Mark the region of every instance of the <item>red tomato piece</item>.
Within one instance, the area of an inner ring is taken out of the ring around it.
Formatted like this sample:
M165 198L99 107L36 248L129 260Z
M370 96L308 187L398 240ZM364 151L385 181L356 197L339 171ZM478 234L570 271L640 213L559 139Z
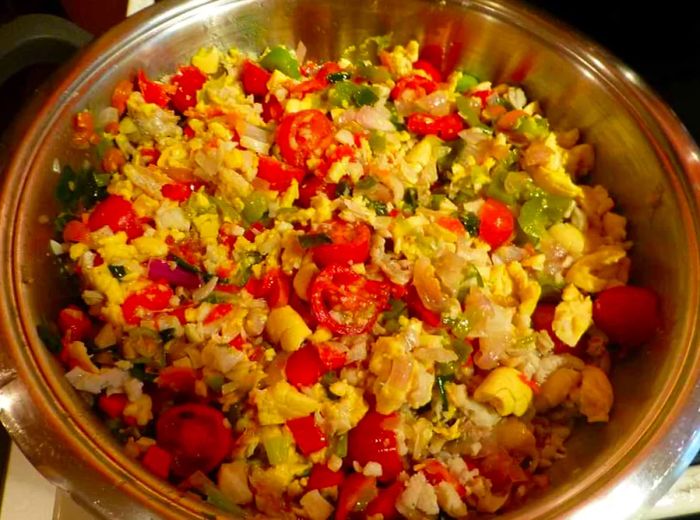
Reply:
M480 90L482 91L477 91L472 93L471 96L479 99L483 108L487 103L487 99L493 94L493 90Z
M334 126L322 111L315 109L309 109L284 116L278 126L275 138L283 158L287 163L301 168L305 168L309 159L321 156L325 150L333 141Z
M409 312L412 316L416 317L432 327L439 327L441 324L441 318L439 314L432 311L425 306L419 296L415 287L411 285L408 290L405 301Z
M614 287L601 291L597 296L593 304L593 321L613 342L623 347L638 347L649 341L653 337L661 322L657 295L649 288L627 285Z
M146 164L156 164L160 156L160 151L154 148L142 148L139 152L141 156ZM189 126L185 127L189 129Z
M318 352L314 346L309 344L292 353L287 360L285 367L285 374L289 383L298 388L310 386L316 383L320 379L324 372L324 368L321 362Z
M385 415L371 409L354 428L348 433L348 460L357 462L363 466L372 461L379 463L382 467L382 476L378 478L382 482L392 482L403 469L403 461L398 452L396 434L392 427L398 419L397 414Z
M277 97L271 94L263 101L262 106L263 107L262 116L263 120L267 123L271 121L279 122L284 114L284 109Z
M151 445L144 454L141 460L142 465L153 474L163 479L167 479L170 473L170 469L173 461L173 457L170 453L156 445Z
M526 482L528 477L524 470L520 467L516 460L507 453L503 451L499 451L488 455L484 458L478 461L478 468L480 473L491 481L493 490L497 493L501 493L508 489L512 484Z
M424 467L422 470L426 478L431 485L435 486L444 481L453 486L460 496L463 497L466 495L466 490L456 477L450 473L443 463L435 459L431 459L426 462Z
M133 91L133 82L127 79L123 79L118 82L112 94L111 101L111 105L117 109L120 116L125 112L128 98Z
M291 280L280 268L272 268L267 271L264 276L262 282L262 287L265 294L265 298L270 308L280 307L288 304L291 285Z
M390 291L387 284L369 280L351 270L349 266L341 264L331 264L323 269L314 279L309 289L311 308L313 314L318 323L337 334L360 334L370 330L376 321L380 312L384 310L388 302ZM338 321L330 312L331 308L337 310L343 314L343 321Z
M285 191L290 187L292 180L296 179L299 184L304 177L304 170L300 168L283 163L272 157L264 156L260 156L259 159L257 177L268 182L270 189L276 191Z
M174 406L164 411L156 421L156 436L157 444L170 453L173 457L171 470L173 475L179 478L186 478L196 471L201 471L206 474L215 468L230 454L232 437L230 429L224 425L225 417L219 410L202 404L190 403Z
M265 96L268 92L267 84L272 75L271 73L252 61L246 60L243 64L241 78L244 90L246 94L252 94L256 96Z
M309 208L311 204L311 200L317 193L325 193L329 199L335 198L335 195L337 184L333 183L327 183L322 179L314 175L310 175L300 184L298 203L302 208Z
M155 283L135 293L130 294L125 300L122 306L122 311L125 321L129 324L138 324L140 320L139 309L143 309L149 311L160 311L166 309L170 304L170 300L174 294L172 290L166 283Z
M344 481L340 488L335 514L335 520L347 520L352 514L364 511L369 503L376 497L378 492L375 478L365 476L359 473L351 473Z
M389 97L393 100L402 99L409 101L417 99L433 92L437 89L437 84L432 80L420 75L409 75L401 78L396 82L396 86L392 90Z
M404 483L400 481L396 481L386 488L380 489L376 498L369 503L365 511L366 518L372 517L375 515L382 515L383 520L393 520L401 518L396 508L396 502L404 489Z
M58 317L58 326L63 336L70 341L82 341L92 335L93 325L90 319L86 313L75 305L71 305L61 310Z
M442 76L440 72L433 64L426 60L420 59L413 64L413 68L416 69L421 70L428 74L434 82L439 83L442 81Z
M317 327L317 321L312 312L308 303L304 301L297 295L296 291L290 291L289 301L289 305L300 315L308 326L313 329Z
M568 353L577 354L572 347L570 347L561 341L556 335L553 330L552 325L555 313L556 305L545 303L541 303L536 308L532 316L532 323L533 329L539 331L544 330L548 333L554 344L554 353L559 354Z
M182 113L196 104L197 100L197 93L202 87L207 79L205 74L198 68L194 66L182 66L176 75L170 81L178 87L172 97L172 104L175 109Z
M487 199L482 207L480 214L480 218L479 237L490 245L494 250L509 240L514 230L514 217L512 213L504 203L494 199Z
M286 423L293 436L299 450L303 455L307 456L315 452L328 446L328 444L325 433L317 426L313 415L289 420Z
M164 84L152 81L148 79L144 71L142 69L138 71L137 79L138 87L144 99L147 103L153 103L163 108L167 106L170 100L166 87Z
M138 217L135 212L131 203L119 196L115 195L109 195L95 206L89 216L87 225L90 231L96 231L107 225L114 232L124 231L129 239L137 238L143 234L143 229Z
M314 464L311 470L306 488L307 491L311 491L315 489L324 489L326 488L341 485L345 478L343 471L333 471L324 464Z
M438 135L442 140L449 141L459 138L458 133L464 129L464 122L461 116L456 113L449 114L440 118L439 123Z
M191 187L187 185L178 183L176 184L168 184L164 185L161 189L161 194L168 199L173 200L180 202L187 200L190 196L192 192Z
M233 304L229 303L219 303L211 310L202 323L205 325L212 323L223 318L233 310Z
M466 232L464 227L460 220L456 217L452 217L442 216L437 219L436 223L445 229L459 236L464 236Z
M102 393L98 399L98 406L101 411L106 414L109 418L114 419L120 418L122 416L124 409L128 403L128 399L126 395L122 393L107 395Z
M340 220L335 220L328 225L322 226L320 230L328 235L333 242L329 244L323 244L312 248L314 262L324 267L335 263L363 263L369 258L370 250L371 230L365 223L350 223Z
M409 131L420 136L429 135L437 135L439 131L439 119L438 117L423 113L415 113L408 116L406 121L406 125Z
M316 345L321 363L326 370L329 371L336 370L345 366L347 359L347 353L328 343L321 343L323 344Z
M194 394L195 383L197 379L197 375L193 368L185 367L169 366L162 369L156 379L156 383L158 387L170 390L176 393L189 394Z

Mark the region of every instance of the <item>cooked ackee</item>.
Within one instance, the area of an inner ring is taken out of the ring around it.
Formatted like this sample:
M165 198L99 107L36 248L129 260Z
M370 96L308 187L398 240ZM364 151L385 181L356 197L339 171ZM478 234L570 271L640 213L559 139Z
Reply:
M613 392L609 376L613 359L647 342L660 324L654 292L627 284L630 265L626 225L605 188L581 183L594 164L594 149L573 130L553 131L539 106L520 87L481 81L463 70L445 71L421 56L417 41L391 47L383 37L347 49L340 60L320 63L304 59L305 50L273 46L256 59L235 49L204 48L171 75L154 78L141 71L117 84L109 107L75 116L72 144L90 159L80 168L63 167L55 195L65 211L55 219L60 237L50 245L63 266L79 280L81 303L61 310L56 329L42 324L39 332L67 369L66 377L88 400L132 457L154 474L201 495L224 511L276 518L455 518L516 508L532 490L548 485L547 468L565 456L565 442L576 421L605 422L612 416Z

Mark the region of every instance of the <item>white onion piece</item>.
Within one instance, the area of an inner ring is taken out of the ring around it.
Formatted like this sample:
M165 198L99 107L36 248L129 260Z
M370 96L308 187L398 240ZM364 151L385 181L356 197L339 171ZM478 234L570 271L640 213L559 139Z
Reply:
M418 107L432 115L437 116L444 116L450 114L450 103L446 92L442 90L438 90L417 100L415 103Z
M349 130L345 129L340 129L335 135L336 140L342 144L353 145L354 143L354 136Z
M240 144L245 148L254 151L259 154L264 155L268 155L270 147L270 143L257 140L247 136L243 136L240 140Z
M104 128L107 124L118 121L119 115L118 110L115 108L110 106L105 108L100 111L97 117L96 122L96 126L99 128Z
M299 65L303 63L307 52L307 48L306 47L302 41L299 41L299 42L296 49L296 56L299 63Z
M194 301L201 301L208 297L214 290L218 282L218 276L213 276L208 282L196 290L192 292L192 297Z
M355 119L360 125L368 129L383 131L393 131L396 129L390 120L391 114L387 108L383 106L362 106L357 112Z

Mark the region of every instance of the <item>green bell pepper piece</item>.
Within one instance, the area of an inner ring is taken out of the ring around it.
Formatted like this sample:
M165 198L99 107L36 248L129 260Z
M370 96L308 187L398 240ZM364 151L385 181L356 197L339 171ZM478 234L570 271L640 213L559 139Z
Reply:
M294 79L301 79L299 64L297 60L288 49L280 45L278 45L271 48L261 59L259 63L264 68L270 71L278 70L288 76Z

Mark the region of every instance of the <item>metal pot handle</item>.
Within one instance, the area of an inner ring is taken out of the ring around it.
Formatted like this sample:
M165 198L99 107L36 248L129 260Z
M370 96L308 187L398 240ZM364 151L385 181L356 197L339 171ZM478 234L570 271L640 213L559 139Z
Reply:
M94 36L67 20L57 16L42 14L31 14L18 17L4 25L0 26L0 85L20 70L39 63L60 63L68 59L72 54L91 40Z

